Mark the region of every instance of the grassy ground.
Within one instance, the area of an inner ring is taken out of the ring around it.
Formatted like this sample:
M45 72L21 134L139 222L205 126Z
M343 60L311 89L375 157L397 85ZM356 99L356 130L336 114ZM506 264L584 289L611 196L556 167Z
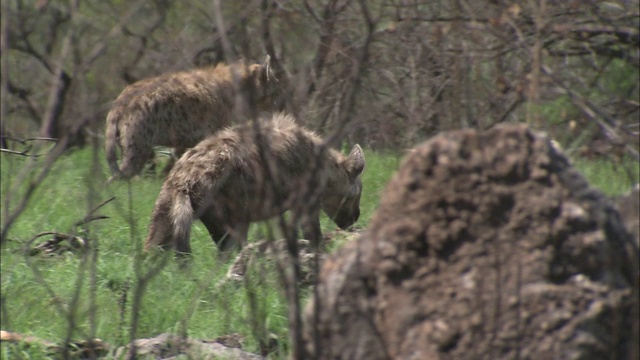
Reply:
M2 249L2 329L33 335L54 342L63 341L67 336L77 340L96 336L111 344L124 345L130 337L133 318L132 305L137 290L144 290L135 337L151 337L163 332L186 333L195 338L211 338L232 333L245 334L247 351L258 351L260 341L272 336L278 337L279 350L272 357L283 357L287 350L287 329L286 302L279 288L278 276L272 268L257 272L250 285L220 283L229 265L216 262L216 250L203 226L197 223L192 231L193 263L188 271L181 271L171 259L167 267L143 287L137 279L152 267L152 262L138 259L152 209L162 180L150 178L104 185L107 172L102 153L86 149L63 156L57 161L43 184L35 192L26 209L11 228L8 244ZM363 180L364 187L359 225L365 228L376 208L381 191L400 163L397 156L366 151L367 165ZM98 252L78 256L68 253L58 256L23 256L24 244L35 235L45 231L54 231L79 235L97 244ZM626 191L632 186L627 173L620 171L620 166L604 161L578 161L577 166L593 184L612 196ZM7 216L5 205L6 200L13 206L28 187L28 180L16 184L19 172L31 159L2 153L1 179L3 220ZM2 358L46 358L46 354L33 349L2 344ZM114 200L96 212L109 218L91 222L84 228L73 225L99 203L115 195ZM260 227L254 225L250 235L254 240L260 237ZM323 219L323 229L327 231L335 228L328 219ZM638 167L636 163L631 170L638 182Z
M162 183L161 179L147 178L105 185L107 170L101 153L95 154L89 149L63 156L57 161L43 184L35 192L25 211L14 224L8 236L9 242L2 251L2 329L33 335L50 341L59 342L69 336L73 339L98 337L111 344L124 344L128 342L132 320L132 304L138 284L138 275L149 270L153 263L138 260L154 203ZM261 337L276 336L279 340L281 356L286 351L288 326L285 300L279 288L278 276L272 269L260 273L253 284L220 284L229 264L216 263L216 249L203 226L197 223L192 230L193 263L188 271L180 271L173 260L145 286L136 337L151 337L163 332L185 332L195 338L211 338L232 333L246 334L246 350L257 351ZM67 253L61 256L23 256L23 245L35 235L45 231L54 231L82 236L98 244L99 251L95 262L90 254L80 256ZM380 191L396 169L399 161L395 156L366 152L367 168L363 179L365 191L362 197L360 226L366 226L376 207ZM16 183L17 173L29 164L29 158L2 154L2 202L9 200L13 207L28 186L28 181ZM114 200L95 213L110 218L91 222L84 230L73 225L99 203L114 196ZM1 346L4 355L16 355L19 348L5 346ZM260 237L260 226L253 226L250 232L251 241ZM336 228L327 218L322 218L323 231ZM71 322L77 330L68 334ZM249 306L249 298L256 300Z
M600 189L605 193L612 196L620 195L630 191L632 186L640 181L640 165L631 159L612 161L601 158L588 160L582 159L577 159L573 162L575 167L579 169L592 186Z

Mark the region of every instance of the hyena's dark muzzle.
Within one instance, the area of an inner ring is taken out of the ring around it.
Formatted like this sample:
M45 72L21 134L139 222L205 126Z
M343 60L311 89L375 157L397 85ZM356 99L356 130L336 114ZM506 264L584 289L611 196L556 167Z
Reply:
M337 216L333 219L336 224L339 227L344 230L348 229L352 225L358 220L360 213L359 208L355 208L357 209L347 212L348 211L343 212L339 212Z
M360 213L360 206L359 208L360 197L358 192L357 196L351 198L333 197L324 200L323 209L336 225L342 229L347 229L359 219Z

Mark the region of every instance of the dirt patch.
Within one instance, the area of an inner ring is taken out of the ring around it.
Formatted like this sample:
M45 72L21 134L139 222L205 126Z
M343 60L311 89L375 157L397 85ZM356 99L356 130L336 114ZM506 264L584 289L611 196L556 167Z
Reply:
M316 301L307 306L305 336L309 353L321 359L604 359L626 359L637 353L637 306L637 289L631 289L630 284L637 286L637 250L614 207L604 195L593 189L548 140L520 126L504 126L484 132L458 131L436 137L412 151L385 190L378 210L364 236L348 244L326 260L320 273Z

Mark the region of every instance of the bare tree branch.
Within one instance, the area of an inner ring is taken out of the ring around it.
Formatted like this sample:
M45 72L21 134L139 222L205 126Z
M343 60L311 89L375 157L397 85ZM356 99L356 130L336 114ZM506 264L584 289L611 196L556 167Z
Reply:
M625 149L635 160L640 162L640 153L630 145L628 141L617 132L621 131L633 139L637 139L628 129L622 126L613 118L596 106L590 101L564 84L556 77L551 69L545 66L542 69L546 76L550 77L558 88L559 92L569 96L572 101L590 120L595 122L604 132L608 139L615 145L623 145Z

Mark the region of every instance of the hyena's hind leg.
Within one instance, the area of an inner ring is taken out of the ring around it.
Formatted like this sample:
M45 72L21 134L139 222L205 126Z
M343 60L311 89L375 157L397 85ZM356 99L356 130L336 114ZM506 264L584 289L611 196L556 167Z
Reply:
M152 142L153 136L153 129L148 128L143 131L137 131L132 134L128 134L122 141L122 159L120 167L121 177L125 179L129 179L141 172L146 164L153 160L155 155Z
M200 217L200 219L207 229L210 234L212 239L219 249L219 253L227 253L234 250L238 250L245 244L248 233L249 224L240 224L233 226L228 226L229 222L222 220L214 214L214 211L210 210L204 212Z
M320 210L319 206L312 206L308 209L302 214L300 222L300 226L302 230L302 234L304 239L308 240L312 245L317 246L321 244L323 239L322 234L320 222Z

